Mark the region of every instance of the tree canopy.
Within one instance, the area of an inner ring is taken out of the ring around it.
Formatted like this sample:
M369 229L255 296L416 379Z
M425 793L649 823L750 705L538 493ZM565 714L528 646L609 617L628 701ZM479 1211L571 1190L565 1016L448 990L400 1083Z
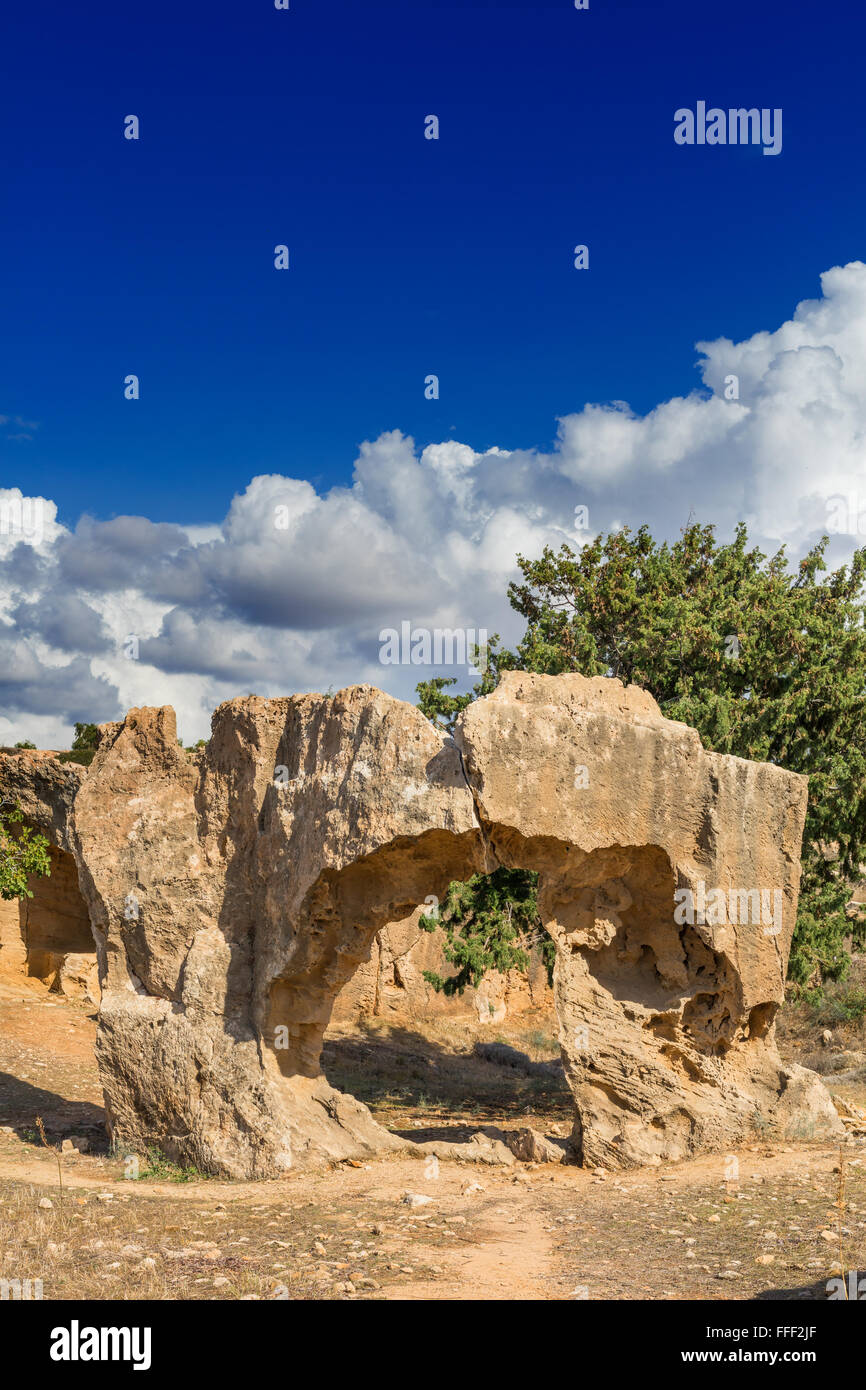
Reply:
M514 652L501 648L497 636L490 641L487 670L471 693L453 696L446 689L455 682L439 677L418 685L420 709L440 727L450 727L467 703L493 689L504 669L611 676L643 686L655 697L664 715L696 727L709 750L774 763L809 777L808 808L803 842L800 904L789 969L790 978L801 985L845 976L849 962L844 940L865 943L866 924L848 908L852 881L860 877L866 853L866 756L863 707L866 700L865 547L855 553L849 565L827 573L825 536L792 571L783 548L770 557L749 544L745 524L738 527L731 543L718 544L714 527L693 523L672 543L656 544L647 527L600 536L577 552L567 545L534 559L517 556L522 579L509 585L509 602L527 621L525 633ZM490 922L465 919L470 935L488 939ZM461 930L451 917L451 933Z
M97 749L99 738L99 729L95 723L76 722L74 726L74 738L70 750L59 755L59 761L66 763L72 762L86 766L91 765Z
M74 726L74 738L71 746L74 751L88 751L97 749L99 735L98 726L94 723L86 723L76 722Z
M555 954L552 940L544 929L537 908L537 873L520 869L499 868L489 875L477 874L467 881L451 883L442 905L420 918L420 926L431 933L440 927L444 933L443 953L447 962L458 967L455 975L446 978L433 971L423 971L424 977L438 990L449 996L462 992L468 984L476 988L488 970L525 969L529 963L531 949L539 946L550 977Z

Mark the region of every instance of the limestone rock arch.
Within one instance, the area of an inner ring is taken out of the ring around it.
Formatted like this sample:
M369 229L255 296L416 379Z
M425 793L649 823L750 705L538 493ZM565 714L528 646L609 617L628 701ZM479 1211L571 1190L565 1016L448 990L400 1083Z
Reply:
M505 864L539 871L539 908L556 944L555 995L563 1060L575 1101L574 1147L581 1161L626 1167L726 1148L755 1133L830 1134L841 1129L828 1095L814 1074L780 1062L773 1035L796 910L806 780L773 766L707 753L694 729L664 719L650 695L612 680L508 674L494 693L465 710L454 738L442 737L416 709L366 685L323 696L233 700L216 710L209 746L193 756L178 747L172 709L141 709L102 729L100 748L75 797L68 831L97 944L103 992L97 1046L110 1130L124 1153L155 1144L174 1157L235 1177L271 1176L298 1166L408 1146L375 1123L366 1107L331 1087L320 1070L321 1046L334 998L368 953L376 933L458 879ZM724 918L703 908L720 897L733 908ZM729 920L758 901L758 920ZM676 910L692 894L691 921ZM762 892L774 912L761 919Z

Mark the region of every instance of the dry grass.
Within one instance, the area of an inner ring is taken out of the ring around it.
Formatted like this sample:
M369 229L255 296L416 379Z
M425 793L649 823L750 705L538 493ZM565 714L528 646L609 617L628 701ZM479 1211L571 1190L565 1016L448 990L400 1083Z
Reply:
M386 1227L405 1245L412 1235L404 1230L410 1219L390 1202L310 1202L298 1191L284 1190L276 1201L270 1188L264 1201L249 1196L249 1184L239 1188L238 1198L208 1200L206 1183L190 1199L179 1202L170 1196L121 1191L123 1184L113 1183L103 1192L72 1186L61 1208L56 1187L4 1182L0 1199L0 1278L42 1279L45 1299L141 1299L145 1300L330 1299L354 1295L371 1298L387 1296L387 1286L409 1274L429 1275L423 1263L404 1270L405 1253L395 1261L395 1243L381 1240ZM39 1205L46 1198L54 1204L49 1209Z
M842 983L829 985L821 996L807 996L787 1002L779 1014L777 1033L780 1051L786 1059L795 1061L819 1073L833 1097L858 1111L866 1111L866 956L854 957L849 978Z
M752 1154L740 1152L737 1181L723 1180L721 1160L714 1180L706 1179L707 1164L696 1165L701 1174L696 1182L681 1164L668 1175L621 1182L606 1180L605 1193L618 1197L616 1213L602 1200L594 1210L573 1210L561 1239L561 1258L573 1268L575 1283L587 1286L590 1298L670 1298L675 1299L826 1298L826 1281L843 1270L866 1267L866 1173L862 1159L846 1159L845 1185L830 1154L817 1163L815 1150L756 1146Z
M727 1178L724 1156L607 1177L568 1167L520 1165L513 1169L485 1169L443 1162L435 1175L419 1160L390 1158L259 1184L217 1182L174 1170L157 1154L141 1155L141 1182L124 1180L122 1162L102 1151L60 1158L59 1136L80 1130L90 1114L95 1072L80 1030L91 1022L59 1001L38 1010L28 997L6 1010L5 1070L17 1120L0 1138L0 1278L43 1280L45 1298L157 1300L471 1298L574 1298L582 1288L590 1299L737 1299L753 1297L826 1297L826 1281L841 1270L866 1269L866 1149L851 1143L840 1156L823 1144L772 1146L757 1141L740 1150L737 1180ZM571 1106L550 1017L530 1015L482 1029L475 1018L438 1018L407 1028L378 1021L363 1029L334 1031L326 1041L326 1069L332 1082L366 1100L383 1123L414 1138L467 1137L479 1127L526 1124L565 1135L571 1127ZM781 1011L782 1051L799 1061L811 1051L850 1054L862 1038L853 1019L835 1027L830 1048L821 1047L821 1018L805 1003ZM431 1203L415 1211L402 1202L406 1190L429 1194ZM839 1080L830 1067L825 1073L832 1090L858 1083ZM45 1144L39 1142L38 1115L44 1116Z

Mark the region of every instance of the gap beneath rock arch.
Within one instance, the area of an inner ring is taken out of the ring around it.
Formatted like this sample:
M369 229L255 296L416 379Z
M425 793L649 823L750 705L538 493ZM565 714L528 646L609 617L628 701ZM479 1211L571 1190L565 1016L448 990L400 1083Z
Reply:
M492 829L487 872L501 863L539 873L539 911L557 949L553 996L557 1039L573 1103L572 1143L577 1161L598 1162L600 1146L619 1162L650 1161L689 1149L701 1122L681 1093L715 1087L719 1062L739 1033L735 1020L741 1016L734 975L728 962L691 928L674 922L674 872L668 856L656 846L612 846L586 851L553 839L525 840L511 831ZM339 871L325 872L307 894L289 960L271 983L264 1035L284 1078L323 1076L323 1044L336 997L368 956L377 933L396 923L414 920L430 895L441 899L450 881L477 873L477 850L469 840L434 830L414 841L397 841Z

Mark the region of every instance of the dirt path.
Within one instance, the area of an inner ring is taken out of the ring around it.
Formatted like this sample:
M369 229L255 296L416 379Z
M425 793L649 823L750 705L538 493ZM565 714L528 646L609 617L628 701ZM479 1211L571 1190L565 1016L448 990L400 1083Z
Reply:
M550 1297L555 1265L550 1234L546 1233L538 1216L524 1209L517 1224L507 1226L500 1236L494 1229L483 1243L470 1250L464 1262L457 1262L459 1283L451 1289L448 1296L456 1299L506 1300L517 1299L534 1301L545 1300Z
M518 1171L443 1161L433 1176L420 1159L388 1158L260 1183L129 1181L117 1160L89 1155L64 1160L64 1199L59 1201L56 1162L50 1153L5 1136L0 1144L0 1228L10 1261L29 1262L40 1252L32 1273L50 1280L58 1298L81 1286L85 1265L88 1297L135 1296L141 1286L149 1297L273 1297L274 1282L294 1280L290 1296L442 1301L547 1301L639 1298L754 1298L773 1288L795 1292L829 1277L842 1240L846 1266L866 1269L866 1151L847 1150L844 1209L837 1207L839 1150L824 1146L751 1147L741 1152L739 1178L728 1182L722 1160L709 1156L666 1169L600 1176L576 1168L520 1165ZM151 1260L150 1273L125 1266L130 1249Z
M451 1252L443 1259L446 1278L440 1281L419 1281L393 1286L389 1291L389 1298L410 1300L497 1301L507 1300L544 1301L557 1297L557 1267L554 1258L551 1238L538 1215L525 1207L518 1216L492 1215L485 1229L466 1242L466 1248Z

